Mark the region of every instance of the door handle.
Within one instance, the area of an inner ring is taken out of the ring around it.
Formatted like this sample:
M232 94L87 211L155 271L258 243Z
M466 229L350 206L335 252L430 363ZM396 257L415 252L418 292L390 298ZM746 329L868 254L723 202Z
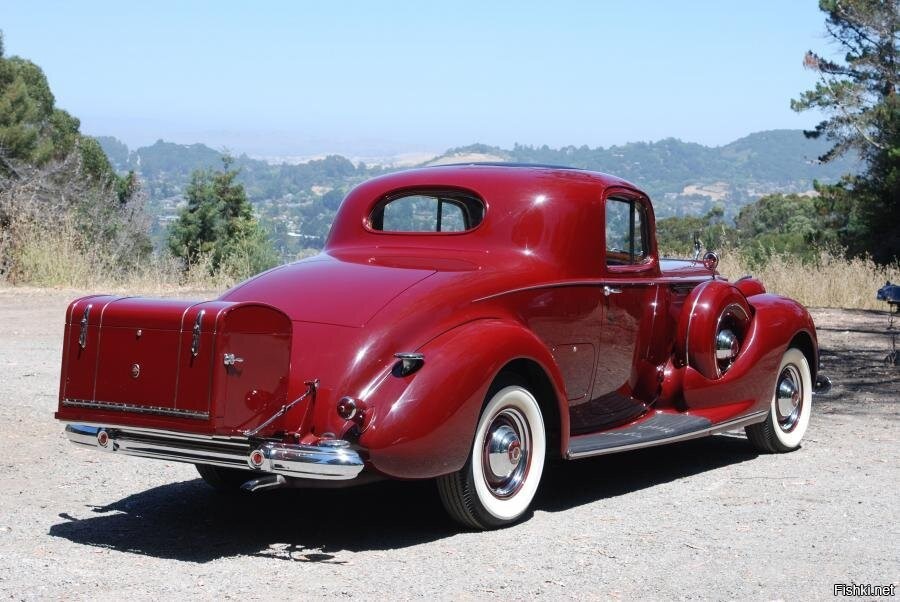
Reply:
M607 285L606 284L603 288L603 292L605 296L609 296L613 294L621 294L623 289L611 287Z

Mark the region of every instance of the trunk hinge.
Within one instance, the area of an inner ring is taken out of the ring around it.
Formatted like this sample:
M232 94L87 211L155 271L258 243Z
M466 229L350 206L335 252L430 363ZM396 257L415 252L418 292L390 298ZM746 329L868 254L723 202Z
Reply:
M319 382L318 378L304 383L307 387L306 391L299 397L291 402L284 405L273 415L254 429L243 431L242 434L247 437L252 437L274 422L277 419L285 414L297 404L310 397L310 408L314 403Z

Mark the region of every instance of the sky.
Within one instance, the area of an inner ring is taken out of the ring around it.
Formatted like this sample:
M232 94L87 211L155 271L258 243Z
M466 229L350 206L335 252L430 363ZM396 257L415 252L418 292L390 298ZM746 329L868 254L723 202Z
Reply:
M822 116L791 112L788 102L814 83L814 75L801 67L804 53L810 49L830 54L816 0L705 1L457 1L205 2L71 2L0 0L0 28L4 32L6 52L33 60L45 70L58 105L81 119L83 133L118 137L133 148L162 139L182 143L200 142L258 156L295 156L337 153L359 157L436 151L477 142L508 147L514 144L605 146L670 137L717 146L762 129L809 128Z

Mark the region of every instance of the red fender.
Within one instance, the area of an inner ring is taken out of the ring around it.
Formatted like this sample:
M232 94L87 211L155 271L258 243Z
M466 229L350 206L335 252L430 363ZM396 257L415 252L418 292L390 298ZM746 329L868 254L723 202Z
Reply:
M370 413L360 438L360 445L368 451L370 465L381 473L397 478L430 478L460 470L468 458L478 419L490 384L506 364L520 358L532 359L544 370L553 385L560 414L561 450L567 449L569 428L568 415L561 375L548 349L534 334L518 324L497 319L485 319L466 323L439 336L418 350L425 354L425 363L420 370L407 377L388 376L366 400Z
M810 367L817 366L818 352L815 327L807 310L796 301L769 294L754 295L749 300L754 312L754 318L747 333L741 352L733 365L724 376L716 380L709 379L692 368L685 369L682 382L684 398L688 407L702 412L715 421L723 420L750 412L766 410L770 402L777 375L777 368L783 354L794 338L800 334L808 336L812 344Z
M708 379L717 379L722 376L716 357L716 337L720 324L724 321L734 322L739 341L745 335L752 317L751 309L745 297L737 287L723 280L709 280L698 285L685 300L679 319L676 341L676 358L684 365L689 365Z
M747 298L755 295L767 293L765 287L761 281L751 276L745 276L735 281L734 286Z

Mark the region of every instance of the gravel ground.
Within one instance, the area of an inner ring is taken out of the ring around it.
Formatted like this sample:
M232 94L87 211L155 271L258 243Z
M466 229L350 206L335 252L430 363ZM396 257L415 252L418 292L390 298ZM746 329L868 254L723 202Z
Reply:
M54 420L64 308L74 293L0 288L0 391L3 485L0 489L0 596L11 598L135 599L312 597L480 599L485 598L652 598L829 599L834 583L897 583L900 576L900 403L900 369L882 363L891 346L884 312L816 310L825 367L836 383L831 395L818 400L802 450L786 455L756 455L742 434L730 434L659 448L552 466L535 502L533 515L516 527L488 533L461 532L447 519L431 484L385 482L350 490L275 491L237 499L220 499L199 480L192 466L95 454L69 445Z

